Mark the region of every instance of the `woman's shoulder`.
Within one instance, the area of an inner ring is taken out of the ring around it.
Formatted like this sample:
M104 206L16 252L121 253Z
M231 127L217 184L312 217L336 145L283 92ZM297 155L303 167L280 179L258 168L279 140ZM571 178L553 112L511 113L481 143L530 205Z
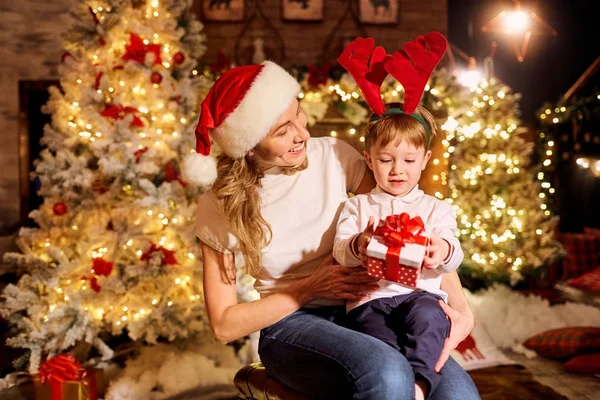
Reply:
M208 190L198 197L196 211L196 235L203 241L212 247L223 253L228 253L235 247L237 242L231 231L230 225L218 202L214 193L212 190Z
M225 226L228 226L227 219L221 207L220 207L216 197L212 190L208 190L198 197L196 208L196 223L198 227L204 225L213 228L217 226L221 228Z
M216 197L213 191L209 189L200 195L197 200L197 207L202 210L206 209L210 209L212 211L219 209Z

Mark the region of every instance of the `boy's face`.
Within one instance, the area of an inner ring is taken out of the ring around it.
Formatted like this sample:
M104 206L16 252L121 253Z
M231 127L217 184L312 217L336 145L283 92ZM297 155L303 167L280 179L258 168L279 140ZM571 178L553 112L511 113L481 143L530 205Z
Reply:
M394 141L392 141L382 148L379 140L368 152L364 151L365 158L369 167L373 172L376 180L381 189L393 196L401 197L407 194L418 182L422 172L425 168L431 156L431 150L426 150L422 146L418 148L406 141L402 141L397 147Z

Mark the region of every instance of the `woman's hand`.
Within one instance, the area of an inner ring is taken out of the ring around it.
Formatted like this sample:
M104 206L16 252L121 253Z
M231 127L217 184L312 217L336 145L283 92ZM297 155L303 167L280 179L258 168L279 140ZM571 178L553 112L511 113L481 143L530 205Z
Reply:
M442 308L450 320L450 333L445 343L439 358L434 368L436 372L440 371L448 359L451 353L458 345L461 342L469 335L474 327L474 318L472 314L464 314L452 308L444 302L440 300L439 303Z
M368 275L366 270L360 267L347 267L334 263L333 255L328 255L322 262L315 272L309 277L301 281L302 283L298 290L302 291L307 298L307 302L317 299L336 299L354 301L360 301L368 298L370 293L380 288L375 282L379 280Z

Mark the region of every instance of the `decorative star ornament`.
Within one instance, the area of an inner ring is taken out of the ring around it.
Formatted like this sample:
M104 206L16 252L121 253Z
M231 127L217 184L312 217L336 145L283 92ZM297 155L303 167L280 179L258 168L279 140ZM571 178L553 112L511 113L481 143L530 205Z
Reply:
M482 26L481 30L484 32L506 34L512 37L514 49L519 62L523 62L525 58L530 40L533 35L547 35L556 36L557 32L534 12L526 11L522 9L519 1L515 0L516 8L511 11L503 10L491 20Z

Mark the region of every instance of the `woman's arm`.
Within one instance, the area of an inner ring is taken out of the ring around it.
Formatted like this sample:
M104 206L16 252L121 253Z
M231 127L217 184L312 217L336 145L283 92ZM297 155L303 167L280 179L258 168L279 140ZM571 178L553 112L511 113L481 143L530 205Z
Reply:
M296 311L304 305L318 298L331 299L362 300L367 293L379 288L363 269L333 265L333 256L326 257L317 270L310 277L299 280L279 292L255 301L237 304L235 260L233 254L225 254L217 251L202 242L201 247L203 253L204 273L203 280L205 301L209 319L214 335L219 342L226 343L241 338L277 322Z
M470 334L474 327L474 316L465 296L458 275L456 271L443 275L441 289L447 293L450 307L440 300L440 306L443 308L450 320L451 326L449 337L447 338L440 356L435 366L435 371L439 372L449 357L452 350Z
M292 290L284 291L256 301L241 304L237 302L235 261L233 254L226 254L218 252L202 242L201 247L203 252L204 274L203 280L205 301L211 326L216 339L222 343L227 343L259 330L280 320L292 313L308 302L306 296L302 296L301 292Z

